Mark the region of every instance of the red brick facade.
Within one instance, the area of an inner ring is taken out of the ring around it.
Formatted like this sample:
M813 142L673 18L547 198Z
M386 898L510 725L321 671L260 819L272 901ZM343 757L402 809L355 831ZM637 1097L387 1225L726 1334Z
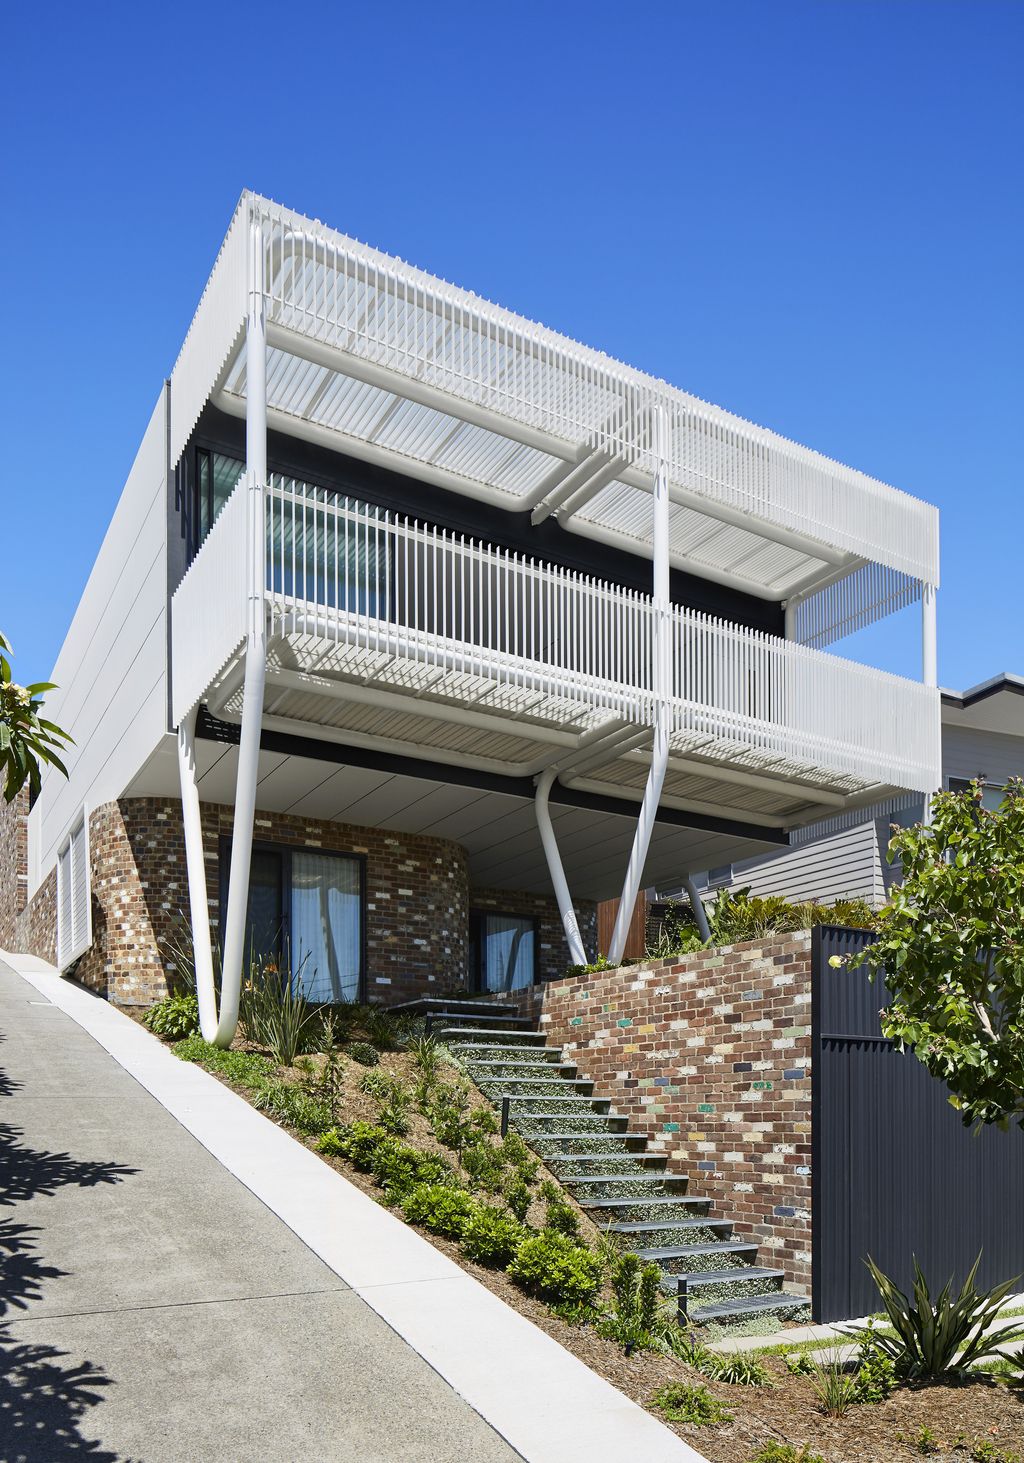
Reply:
M524 1004L597 1089L651 1137L651 1147L669 1154L670 1167L689 1173L692 1190L712 1196L721 1215L735 1220L738 1237L754 1236L762 1247L762 1263L784 1268L790 1282L809 1288L811 1259L811 936L802 932L560 981L534 990Z
M19 918L27 903L28 836L27 831L28 791L25 787L10 804L0 796L0 949L13 950Z
M254 838L270 843L357 855L365 861L366 999L391 1004L420 995L453 992L467 985L469 903L534 915L538 921L540 964L545 975L561 975L570 960L553 900L517 892L469 891L466 853L460 845L447 840L277 814L256 813ZM137 798L102 805L90 815L93 944L75 967L76 979L123 1005L147 1005L165 996L168 986L163 939L172 931L178 913L188 913L188 886L179 802L167 799ZM51 875L26 908L7 917L9 947L55 960L55 875ZM227 806L203 805L203 824L212 932L218 937L221 841L231 836L233 812ZM5 856L12 839L0 829L0 846ZM4 896L10 903L9 887L5 879Z

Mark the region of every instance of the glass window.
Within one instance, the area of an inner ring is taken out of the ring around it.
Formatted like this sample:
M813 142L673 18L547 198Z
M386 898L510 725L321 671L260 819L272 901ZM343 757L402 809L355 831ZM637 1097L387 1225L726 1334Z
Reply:
M999 808L1005 795L1005 788L1001 785L982 781L982 806L989 810L994 811ZM966 779L949 778L949 790L955 792L964 792L970 788L970 781Z
M294 976L306 998L319 1002L353 1001L358 998L362 940L361 895L361 869L357 860L295 851L291 857L291 951Z
M535 925L532 919L509 915L480 912L477 918L477 953L479 982L483 991L506 992L524 988L534 984L535 974L536 942Z
M288 962L295 987L308 999L318 1002L354 1001L359 999L363 943L362 861L350 856L257 844L252 849L244 958L271 961L281 969ZM225 840L221 853L221 929L226 915L231 842Z

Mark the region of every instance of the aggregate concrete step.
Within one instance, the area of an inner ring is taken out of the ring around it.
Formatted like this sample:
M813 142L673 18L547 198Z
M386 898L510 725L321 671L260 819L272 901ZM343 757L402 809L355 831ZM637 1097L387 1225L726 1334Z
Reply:
M758 1250L757 1242L739 1241L720 1241L678 1246L639 1249L635 1251L642 1259L656 1262L667 1274L687 1273L695 1267L685 1262L699 1259L712 1261L719 1257L729 1255L739 1258L743 1256L756 1257ZM744 1276L746 1267L739 1266L732 1279L739 1279Z
M524 1113L525 1117L568 1119L575 1114L584 1115L592 1114L617 1122L628 1122L626 1118L611 1112L611 1102L609 1098L581 1097L572 1094L553 1096L543 1098L523 1096L519 1097L512 1093L513 1108L518 1103L543 1100L547 1105L542 1111Z
M578 1069L575 1064L522 1058L517 1057L504 1060L500 1058L479 1059L463 1056L464 1061L471 1071L485 1077L500 1077L508 1074L518 1079L520 1074L524 1076L529 1072L550 1074L568 1078L577 1073ZM547 1080L546 1076L541 1080Z
M499 1096L530 1096L533 1091L539 1098L555 1095L540 1089L549 1089L556 1084L564 1086L578 1096L592 1096L594 1083L588 1079L561 1077L538 1078L489 1076L480 1073L477 1085L481 1087L485 1084L499 1089ZM504 1084L514 1084L514 1091Z
M490 1060L501 1061L517 1058L556 1066L561 1060L561 1048L541 1047L535 1044L520 1043L513 1041L510 1034L510 1039L506 1043L456 1042L449 1043L451 1049L461 1055L464 1051L473 1062Z
M486 1018L492 1016L503 1018L509 1016L520 1017L519 1005L513 1001L495 1002L470 998L439 997L422 997L387 1008L390 1014L418 1016L429 1015L434 1017L448 1015L459 1017L466 1015Z
M606 1226L607 1231L628 1243L641 1242L644 1236L650 1236L652 1243L657 1246L658 1237L665 1233L691 1230L700 1231L713 1230L719 1233L727 1240L733 1229L732 1221L725 1219L694 1218L688 1217L674 1220L614 1222Z
M608 1174L567 1176L564 1181L567 1187L593 1190L598 1187L610 1189L613 1195L617 1190L623 1197L619 1202L624 1202L631 1198L638 1202L648 1202L648 1194L652 1197L668 1196L685 1193L688 1181L687 1176L661 1173L626 1175L612 1173Z
M664 1155L650 1154L644 1151L611 1154L607 1153L555 1153L547 1155L547 1162L559 1175L571 1180L590 1176L590 1166L595 1166L610 1160L631 1165L624 1173L643 1176L664 1173L666 1161ZM619 1171L608 1168L605 1172ZM600 1168L595 1168L597 1173L603 1172Z

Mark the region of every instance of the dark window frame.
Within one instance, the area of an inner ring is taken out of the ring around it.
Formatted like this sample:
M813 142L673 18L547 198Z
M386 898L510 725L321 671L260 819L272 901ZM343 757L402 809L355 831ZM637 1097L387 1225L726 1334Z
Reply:
M540 949L540 937L538 916L504 908L471 907L469 913L469 938L471 990L477 994L503 994L499 992L489 992L486 986L486 975L484 955L483 924L487 918L500 918L528 922L531 926L533 937L533 966L530 985L534 986L540 983L539 965Z
M356 863L359 869L359 909L360 927L359 950L359 970L355 1001L361 1004L367 1001L367 954L368 950L367 913L367 855L359 853L289 842L253 838L252 850L282 856L281 879L281 926L283 939L288 939L292 888L292 855L306 853L341 859ZM232 835L222 834L219 840L219 873L218 896L219 930L222 934L225 927L232 842Z

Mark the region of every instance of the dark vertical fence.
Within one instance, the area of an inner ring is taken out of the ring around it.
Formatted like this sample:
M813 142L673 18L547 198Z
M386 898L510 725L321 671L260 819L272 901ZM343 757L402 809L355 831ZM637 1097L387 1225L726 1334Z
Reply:
M953 1273L961 1279L980 1250L984 1250L978 1282L987 1286L1024 1272L1024 1131L987 1129L978 1134L965 1127L948 1100L948 1091L910 1054L901 1054L882 1037L879 1012L889 995L882 982L870 983L864 970L832 969L828 959L863 949L873 936L862 931L820 926L813 933L813 1315L818 1322L864 1315L879 1309L878 1296L862 1259L868 1254L906 1290L912 1279L912 1256L916 1254L931 1284L942 1284Z

